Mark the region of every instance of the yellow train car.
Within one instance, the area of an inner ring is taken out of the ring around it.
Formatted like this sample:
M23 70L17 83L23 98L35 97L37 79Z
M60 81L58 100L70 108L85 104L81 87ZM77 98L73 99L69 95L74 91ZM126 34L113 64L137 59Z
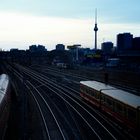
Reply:
M135 129L139 131L140 129L140 96L138 96L128 92L114 87L100 82L94 81L81 81L80 84L80 96L84 99L91 103L110 115L114 118L118 120L126 126L130 128L135 130Z

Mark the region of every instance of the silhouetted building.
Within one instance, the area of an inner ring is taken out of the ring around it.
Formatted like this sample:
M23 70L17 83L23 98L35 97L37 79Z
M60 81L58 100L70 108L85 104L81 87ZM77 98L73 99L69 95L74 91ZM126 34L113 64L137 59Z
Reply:
M43 52L46 51L45 46L41 45L38 45L37 49L39 52Z
M11 47L10 52L18 52L19 51L18 48L12 48Z
M29 45L29 50L32 52L36 52L37 50L37 46L35 45L31 45L30 47Z
M119 51L123 51L132 49L133 35L129 33L121 33L123 34L118 34L117 37L117 50Z
M134 70L139 69L140 63L140 50L138 50L140 43L140 37L134 38L133 39L133 35L129 33L125 33L117 35L117 56L120 58L121 62L121 63L125 64L128 69L130 69Z
M29 47L30 52L42 52L46 51L45 46L41 45L36 46L38 45L32 45L30 46Z
M103 53L108 55L112 53L113 45L113 43L111 42L105 42L101 44L102 49Z
M83 63L89 64L92 63L96 63L97 61L97 63L102 61L103 59L102 54L102 50L96 49L97 50L94 49L92 50L86 54L85 55L85 59Z
M140 37L137 37L133 38L133 49L136 50L140 50Z
M80 48L81 44L73 44L75 45L70 45L66 47L70 50L70 51L72 55L73 61L77 61L78 63L79 59L79 53L81 49Z
M56 50L59 50L64 51L65 49L65 45L61 44L57 44L56 46Z

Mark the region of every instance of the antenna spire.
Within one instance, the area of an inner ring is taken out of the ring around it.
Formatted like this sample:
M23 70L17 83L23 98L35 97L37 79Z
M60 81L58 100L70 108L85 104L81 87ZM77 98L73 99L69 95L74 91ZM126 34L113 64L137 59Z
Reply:
M95 10L95 24L97 24L97 7Z

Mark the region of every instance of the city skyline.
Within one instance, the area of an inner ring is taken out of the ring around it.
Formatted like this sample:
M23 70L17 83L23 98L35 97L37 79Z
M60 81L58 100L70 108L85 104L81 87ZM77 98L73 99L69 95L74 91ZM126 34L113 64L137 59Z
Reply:
M97 46L99 49L103 41L111 41L116 45L116 35L120 33L127 32L131 32L135 37L140 35L139 28L140 30L140 21L138 13L140 12L139 6L140 2L139 0L131 1L124 0L123 3L119 0L107 0L109 1L101 0L79 0L75 1L57 0L29 0L14 0L12 1L8 0L6 1L2 1L2 4L0 6L0 20L1 18L0 27L0 48L4 50L8 50L11 48L28 49L29 46L33 44L40 44L45 45L48 50L54 49L56 44L62 43L67 46L67 45L80 44L84 47L94 48L94 39L95 7L98 11L98 29L99 27L98 36L98 42Z

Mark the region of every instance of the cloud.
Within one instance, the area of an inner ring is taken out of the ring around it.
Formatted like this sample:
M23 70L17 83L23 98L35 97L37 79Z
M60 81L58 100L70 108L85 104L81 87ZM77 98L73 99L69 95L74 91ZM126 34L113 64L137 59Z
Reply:
M90 22L90 21L74 19L70 19L54 17L38 17L25 15L21 14L1 13L0 16L0 18L2 22L0 22L0 31L1 29L0 36L0 41L12 41L25 42L25 41L33 43L33 42L36 43L36 42L52 44L59 43L78 43L85 40L86 42L87 37L86 35L89 29L89 33L90 31L90 30L88 26Z
M133 34L134 37L139 36L140 36L138 28L139 30L140 28L140 24L132 24L120 23L120 24L118 23L114 24L116 23L109 24L103 23L98 26L100 26L99 29L100 30L99 33L99 40L97 41L102 42L104 41L102 40L107 41L113 41L113 42L116 46L116 38L117 34L127 32L131 32L129 33Z
M49 50L54 48L57 43L63 43L66 45L77 44L77 43L82 45L82 47L89 47L93 48L94 46L94 22L90 19L76 19L70 18L54 17L42 16L42 17L23 14L17 13L0 13L0 20L1 18L0 27L0 43L2 42L6 42L7 46L5 44L4 47L10 46L10 42L14 46L17 46L18 43L19 49L25 47L23 47L26 43L25 49L29 48L28 47L27 45L36 44L41 44L46 45ZM99 29L98 34L98 45L99 47L104 38L111 41L116 42L116 34L120 33L121 32L129 32L133 33L138 36L139 34L138 29L140 28L139 24L107 24L102 22L101 24L99 21L98 25Z

